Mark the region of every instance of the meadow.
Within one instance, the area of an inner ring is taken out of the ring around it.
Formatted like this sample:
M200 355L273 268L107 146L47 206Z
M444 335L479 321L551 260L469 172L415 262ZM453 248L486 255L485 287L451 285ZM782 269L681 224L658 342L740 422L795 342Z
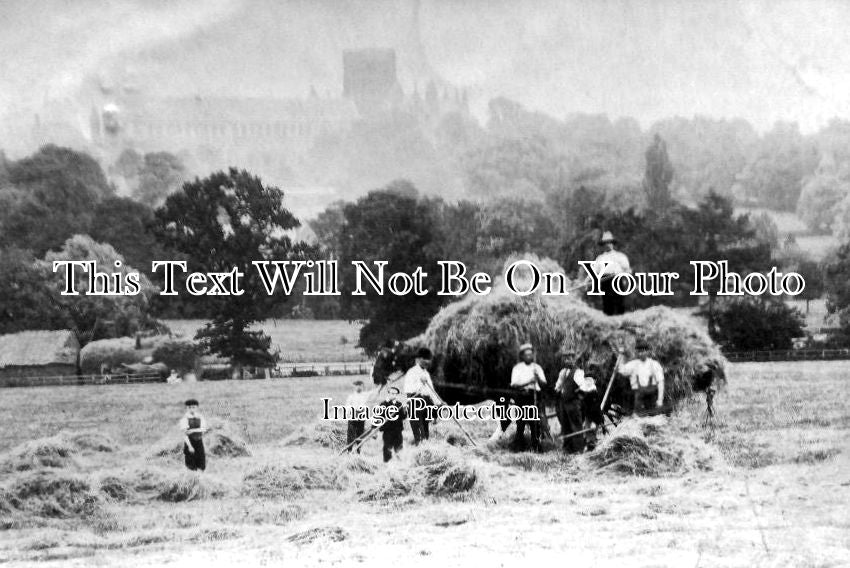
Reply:
M337 456L344 424L317 423L322 396L345 397L351 378L328 377L142 385L7 389L0 393L0 476L0 513L8 513L0 525L0 561L16 566L151 566L175 563L213 565L349 564L380 565L514 565L528 561L586 563L598 566L845 566L850 564L850 451L849 362L732 364L728 386L717 396L715 427L703 429L704 403L696 398L672 418L625 422L596 451L573 459L553 450L543 454L511 453L503 441L489 441L492 423L468 424L479 446L465 446L452 423L436 423L431 443L412 449L408 428L402 460L381 464L379 441L367 443L361 456ZM210 457L206 474L183 473L180 456L174 451L183 399L197 396L206 415L246 445L250 456ZM16 460L23 450L50 446L27 440L87 440L50 461L34 450L26 463ZM618 446L611 441L647 444L649 454L635 454L633 462L610 460ZM45 480L74 479L86 498L76 501L70 482L54 493L22 491L28 487L55 488Z
M282 363L317 362L351 362L366 360L363 350L356 347L359 337L360 324L343 320L313 320L269 319L256 326L272 338L272 350L279 349ZM173 333L191 338L195 335L196 331L205 325L205 321L199 320L183 319L179 320L163 320Z

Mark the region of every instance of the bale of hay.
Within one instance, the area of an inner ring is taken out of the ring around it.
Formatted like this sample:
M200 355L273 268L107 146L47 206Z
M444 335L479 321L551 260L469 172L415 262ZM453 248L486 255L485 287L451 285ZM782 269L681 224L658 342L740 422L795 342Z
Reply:
M8 501L14 509L41 517L58 518L85 517L96 513L100 506L100 500L87 481L77 476L51 471L40 471L26 474L16 479L8 489Z
M0 467L7 471L26 471L44 468L63 468L73 464L73 458L78 449L68 440L60 436L50 437L27 441L13 448L0 459Z
M204 435L204 441L205 451L208 456L232 458L248 457L252 455L247 443L237 432L235 427L226 421L214 419L209 422L209 429ZM174 430L154 444L150 454L156 457L163 457L177 459L183 459L184 440L179 431Z
M345 422L339 421L327 421L321 420L314 423L303 426L288 438L285 445L298 446L318 446L326 448L339 449L343 448L347 443L347 427Z
M614 359L613 346L622 346L631 357L637 340L646 340L650 345L654 355L665 368L666 389L673 401L692 394L694 377L709 368L723 369L725 358L698 321L664 307L655 307L615 317L609 317L570 296L517 296L502 288L495 289L487 296L468 296L447 306L435 315L424 334L411 341L428 347L438 355L436 373L438 378L450 383L502 389L509 387L511 369L517 360L517 347L530 341L537 350L537 360L552 383L560 367L558 353L561 348L570 348L584 354L587 364L599 364L611 371Z
M184 502L219 497L225 494L224 488L206 475L202 473L188 471L184 471L179 473L168 475L159 483L157 498L162 501L171 502Z
M244 476L242 482L242 492L246 495L263 498L289 497L307 490L324 489L329 490L345 488L348 484L347 474L336 463L328 461L305 464L268 464L253 469Z

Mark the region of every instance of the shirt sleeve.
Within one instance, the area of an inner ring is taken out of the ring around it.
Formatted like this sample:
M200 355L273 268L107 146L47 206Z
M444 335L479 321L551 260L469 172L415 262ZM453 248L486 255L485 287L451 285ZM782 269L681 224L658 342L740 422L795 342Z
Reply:
M178 428L183 431L185 431L189 429L188 420L184 415L178 422Z
M665 379L663 369L660 363L656 361L653 369L658 387L658 402L659 406L663 404L664 397L665 383Z
M626 255L621 253L621 265L623 272L628 273L630 274L632 271L628 257Z
M566 375L566 369L562 369L559 373L556 381L555 388L556 391L561 391L564 387L564 382Z
M539 381L543 384L547 384L544 371L540 365L535 363L535 369L537 370L538 374Z
M576 384L577 385L581 387L583 382L585 378L585 375L582 369L576 369L574 374L573 379Z

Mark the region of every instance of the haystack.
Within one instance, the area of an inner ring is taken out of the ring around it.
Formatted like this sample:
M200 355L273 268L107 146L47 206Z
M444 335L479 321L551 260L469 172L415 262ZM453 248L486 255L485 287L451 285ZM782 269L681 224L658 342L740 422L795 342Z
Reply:
M248 472L242 479L242 492L246 495L261 498L289 497L307 490L326 489L342 489L348 485L348 477L346 471L339 463L327 460L319 460L309 463L277 464L268 464L257 467Z
M40 471L24 475L16 479L8 489L7 498L10 505L19 511L42 517L57 518L85 517L93 514L99 510L100 502L97 495L92 489L87 481L77 476L51 471Z
M561 365L557 354L561 348L569 348L584 356L585 364L598 364L606 370L602 382L606 383L614 362L616 346L624 348L628 357L633 356L635 343L639 340L648 341L654 355L664 366L668 391L674 401L693 393L693 378L710 368L722 369L726 360L697 320L664 307L655 307L614 317L607 316L572 296L517 296L498 286L487 296L468 296L447 306L435 315L424 334L414 339L412 343L425 345L438 354L437 377L445 382L501 389L508 388L511 369L517 360L517 347L529 341L536 347L538 362L552 383Z
M234 426L225 420L212 419L208 430L204 435L205 452L209 456L235 458L252 456L247 444L239 434ZM155 444L151 452L156 457L169 457L182 459L183 455L184 439L176 429Z

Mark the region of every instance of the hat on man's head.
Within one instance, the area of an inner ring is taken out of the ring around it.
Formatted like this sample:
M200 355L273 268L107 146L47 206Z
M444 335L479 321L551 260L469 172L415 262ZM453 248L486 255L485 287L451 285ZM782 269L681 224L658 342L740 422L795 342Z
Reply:
M572 357L576 356L576 352L575 349L564 347L559 352L559 354L563 357Z
M617 240L610 231L604 231L599 241L600 245L611 243L616 244Z
M429 348L424 347L417 349L416 357L429 360L432 359L432 353Z
M353 384L355 386L361 386L365 383L363 381L358 379L358 380L353 381L352 385Z
M199 404L197 400L195 399L189 399L185 401L185 406L198 406Z
M518 350L518 354L520 355L524 352L528 350L529 350L533 351L534 349L532 344L530 343L523 343L525 344L521 344Z
M387 392L389 393L387 394L399 394L400 392L400 390L396 387L390 387Z
M644 340L640 340L636 342L635 349L639 351L642 350L650 350L650 346L649 343Z

